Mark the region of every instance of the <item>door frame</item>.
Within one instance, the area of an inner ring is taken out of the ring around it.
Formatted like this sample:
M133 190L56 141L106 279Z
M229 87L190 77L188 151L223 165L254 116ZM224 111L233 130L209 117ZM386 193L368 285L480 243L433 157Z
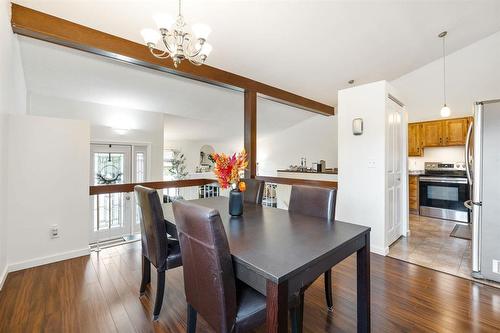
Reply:
M151 181L151 160L152 142L133 141L121 140L115 140L95 139L90 141L90 147L93 145L111 145L130 146L131 148L130 164L131 176L131 182L136 182L135 152L138 152L137 147L146 147L146 160L146 174L145 181ZM130 229L131 233L139 233L141 229L135 227L136 206L135 201L135 196L131 194L130 201ZM89 199L91 210L90 232L92 232L93 226L93 195ZM91 165L90 172L93 170ZM91 242L93 239L91 236Z

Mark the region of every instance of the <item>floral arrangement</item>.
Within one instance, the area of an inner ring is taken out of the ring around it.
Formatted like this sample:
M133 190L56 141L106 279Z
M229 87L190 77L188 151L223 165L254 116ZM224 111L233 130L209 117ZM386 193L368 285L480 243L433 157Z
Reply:
M240 153L236 154L235 152L232 156L221 153L213 153L210 155L210 159L215 165L214 172L217 177L219 183L222 188L226 189L230 187L234 189L238 188L240 191L244 191L246 187L244 182L240 182L240 172L244 171L248 167L247 156L246 151L243 149Z

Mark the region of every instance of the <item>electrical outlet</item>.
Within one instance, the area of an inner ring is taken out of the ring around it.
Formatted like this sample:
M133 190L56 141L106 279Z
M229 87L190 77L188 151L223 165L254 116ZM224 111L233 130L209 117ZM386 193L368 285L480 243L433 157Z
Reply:
M500 274L500 260L492 260L492 269L493 273L495 273Z
M59 234L58 225L56 224L49 226L49 230L50 238L54 239L55 238L59 238Z
M375 168L376 164L374 160L369 160L368 163L368 168Z

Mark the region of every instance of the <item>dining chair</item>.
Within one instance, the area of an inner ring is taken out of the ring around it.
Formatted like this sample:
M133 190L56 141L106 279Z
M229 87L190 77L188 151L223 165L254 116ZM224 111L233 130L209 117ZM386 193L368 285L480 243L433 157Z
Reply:
M334 221L335 217L336 195L336 189L296 185L292 185L289 206L289 211L294 213L322 218L326 221ZM332 284L332 272L331 269L324 273L325 293L327 306L329 311L333 311Z
M140 289L140 296L144 295L147 286L151 281L151 264L157 269L157 281L156 296L153 314L153 320L157 320L162 306L165 286L165 274L166 270L181 266L182 262L179 243L177 239L177 233L175 225L165 220L164 218L159 196L156 190L137 185L134 189L140 214L139 213L140 220L142 251L142 279Z
M234 270L227 237L218 211L185 201L174 201L173 210L178 231L183 263L185 295L186 295L188 324L187 333L195 333L196 329L197 316L199 313L215 331L223 333L249 332L266 322L266 297L235 278ZM296 332L298 316L297 307L293 305L290 312L293 332Z
M243 196L245 202L255 203L256 204L261 205L262 203L265 185L265 182L260 180L253 179L247 178L249 179L242 179L242 181L244 181L246 185L246 189Z

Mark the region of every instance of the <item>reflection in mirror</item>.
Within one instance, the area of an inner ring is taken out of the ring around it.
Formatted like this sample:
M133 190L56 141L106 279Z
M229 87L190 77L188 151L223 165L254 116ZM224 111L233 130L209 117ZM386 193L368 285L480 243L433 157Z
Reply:
M215 149L210 145L203 145L200 149L200 166L202 167L206 167L206 171L210 171L213 166L213 162L209 158L211 154L215 153Z
M257 175L301 179L333 181L337 181L337 150L338 146L337 135L337 116L328 117L265 99L259 97L257 107ZM291 187L287 185L273 184L266 183L265 198L264 202L279 208L287 208Z
M30 116L72 119L89 125L88 137L68 137L66 141L78 144L89 145L105 146L114 155L115 150L126 151L125 164L122 179L131 182L208 178L217 181L211 170L207 155L215 151L230 154L243 149L243 94L239 92L92 54L26 37L19 36L20 52L28 94L28 112ZM91 212L92 219L89 223L90 233L96 235L92 239L109 239L127 234L137 234L139 229L134 196L126 195L124 200L111 199L106 201L102 194L98 203L94 203ZM191 199L222 194L217 186L203 185L184 188L163 190L164 201L179 197ZM103 224L103 228L95 231L96 220L114 219L115 215L120 217L112 223ZM87 182L94 185L95 175L91 175ZM121 214L110 214L111 210ZM113 203L109 209L108 201ZM200 160L200 151L204 154Z

